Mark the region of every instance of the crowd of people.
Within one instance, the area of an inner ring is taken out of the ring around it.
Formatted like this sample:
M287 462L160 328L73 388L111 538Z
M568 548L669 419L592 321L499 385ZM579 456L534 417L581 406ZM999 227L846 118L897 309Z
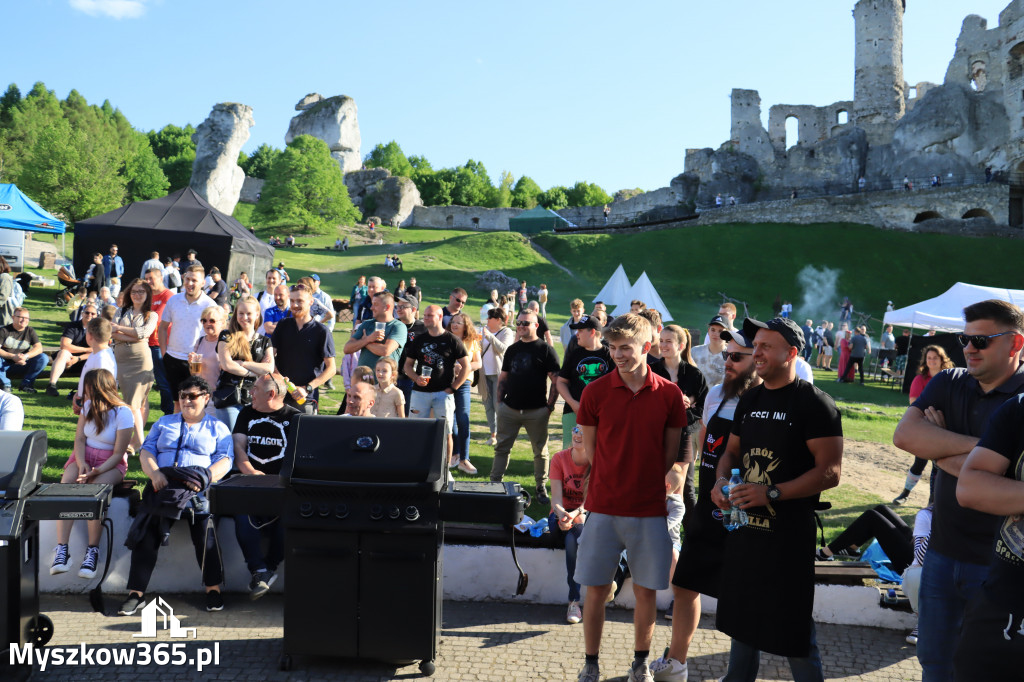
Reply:
M686 680L688 651L698 627L701 593L719 599L715 626L732 638L727 680L753 680L762 650L788 658L794 680L824 679L813 619L814 561L852 554L872 536L885 545L895 568L920 570L918 653L927 680L1011 678L1024 658L1023 599L1015 582L1024 568L1022 422L1024 315L1015 305L989 300L964 309L966 368L956 368L940 345L926 347L893 443L916 457L897 505L903 503L932 460L934 501L913 531L885 506L870 511L826 547L816 548L815 520L822 492L839 484L843 449L842 418L831 397L814 386L810 363L827 371L839 346L841 380L850 380L871 349L865 329L841 322L839 343L830 322L800 324L789 317L737 320L735 305L725 302L707 324L703 343L638 300L612 320L604 304L571 300L567 323L553 331L546 322L547 286L491 293L475 320L465 309L469 294L455 286L444 303L425 304L415 277L391 290L381 277L358 278L350 293L353 328L338 354L332 334L336 315L317 274L290 285L282 264L265 272L263 291L242 275L229 288L191 252L180 265L162 263L157 252L117 294L124 269L114 249L94 264L92 283L102 282L116 301L111 311L100 298L81 300L54 356L47 394L58 395L57 379L80 367L80 381L72 396L79 422L62 481L119 483L133 454L149 481L130 535L129 595L119 611L129 616L142 604L161 547L175 519L186 518L211 610L222 609L222 567L204 490L233 470L246 474L278 474L295 414L318 412L321 394L340 373L345 394L339 414L388 418L443 418L449 469L502 482L513 447L524 431L532 452L535 498L548 509L548 530L565 552L569 623L583 623L585 647L580 682L597 682L605 604L621 586L622 566L628 563L634 595L635 654L629 680ZM48 364L27 309L19 306L0 333L0 412L11 394L9 376L21 376L26 394ZM284 558L282 526L275 519L236 517L236 537L251 576L250 597L267 593ZM480 399L494 456L490 472L479 472L470 457L470 406ZM651 661L657 591L672 587L672 639L664 655ZM73 565L70 521L61 522L50 573L66 573ZM97 572L99 525L91 521L78 575L90 579ZM887 327L880 342L885 364L895 366L907 352ZM549 457L550 420L561 399L562 449ZM159 388L161 416L146 433L151 386ZM730 532L722 523L725 511L746 511L747 524ZM736 469L743 482L725 486Z

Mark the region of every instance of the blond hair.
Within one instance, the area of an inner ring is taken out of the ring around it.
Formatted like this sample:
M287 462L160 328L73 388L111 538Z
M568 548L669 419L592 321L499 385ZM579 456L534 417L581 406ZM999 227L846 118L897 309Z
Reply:
M614 318L603 334L610 341L623 340L627 342L638 341L642 343L648 343L652 337L652 327L650 322L639 314L633 313L627 313Z

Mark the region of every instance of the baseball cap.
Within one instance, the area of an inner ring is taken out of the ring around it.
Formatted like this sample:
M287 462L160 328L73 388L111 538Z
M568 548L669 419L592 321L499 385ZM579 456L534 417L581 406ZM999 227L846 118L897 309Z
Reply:
M420 304L417 296L411 295L406 295L400 298L403 302L410 306L415 310L419 310Z
M724 330L720 333L720 337L724 342L733 341L743 348L752 348L752 338L754 337L747 338L742 331L736 330Z
M743 335L752 341L759 329L766 329L780 333L787 343L801 351L805 345L805 341L802 330L792 319L776 317L765 322L748 318L743 321Z
M310 278L317 282L321 281L320 278L321 277L317 274L312 274Z
M583 315L578 322L568 324L569 328L573 330L588 329L601 330L602 326L597 318L589 315Z
M718 325L725 329L729 329L730 325L726 322L722 316L716 315L708 322L708 326L714 325Z

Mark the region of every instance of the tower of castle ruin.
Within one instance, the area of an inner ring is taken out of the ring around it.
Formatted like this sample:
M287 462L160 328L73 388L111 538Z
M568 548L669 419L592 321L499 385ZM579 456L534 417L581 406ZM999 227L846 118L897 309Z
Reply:
M883 141L890 137L897 121L905 114L905 100L902 49L902 34L905 0L859 0L853 11L855 26L855 64L854 117L856 124L867 132L870 141Z

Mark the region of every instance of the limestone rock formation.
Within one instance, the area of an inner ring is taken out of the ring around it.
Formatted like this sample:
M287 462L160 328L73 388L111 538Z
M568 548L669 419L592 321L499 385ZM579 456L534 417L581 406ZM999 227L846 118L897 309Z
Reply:
M316 93L305 96L295 107L303 107L299 114L292 118L285 139L286 144L301 135L306 134L322 140L328 145L332 156L338 163L343 173L358 170L362 167L361 150L361 138L358 124L357 109L354 99L343 95L325 98Z
M254 124L252 107L237 103L221 103L214 106L208 118L198 126L192 138L196 145L196 155L190 182L190 186L216 209L230 215L238 202L245 175L237 163L241 148L249 138L251 128Z
M368 193L376 192L376 185L391 177L390 170L379 168L360 170L345 173L344 181L348 190L350 201L358 208L362 208L364 199Z
M376 206L376 213L381 216L385 224L392 225L401 225L411 215L414 207L424 205L419 192L413 181L404 177L390 177L382 182L375 194Z

